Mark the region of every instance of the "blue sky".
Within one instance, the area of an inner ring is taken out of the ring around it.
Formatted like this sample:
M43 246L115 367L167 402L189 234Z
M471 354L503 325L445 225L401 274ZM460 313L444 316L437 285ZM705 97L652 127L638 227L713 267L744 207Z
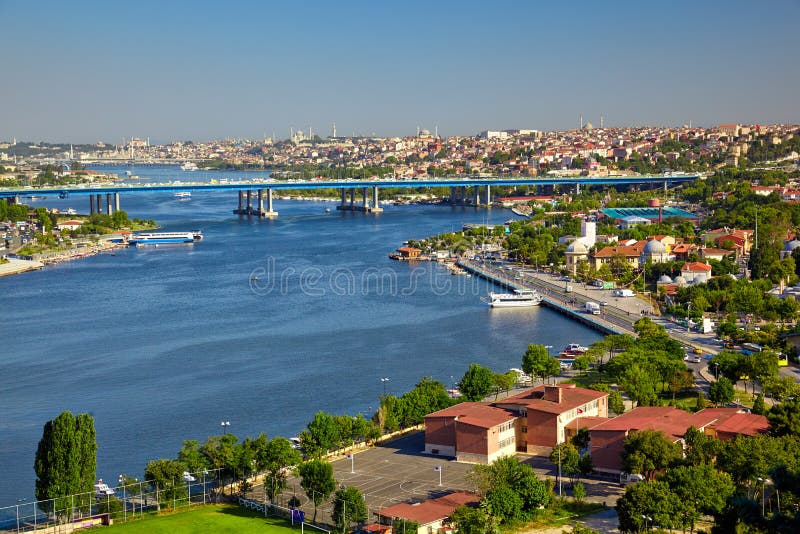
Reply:
M409 135L419 126L448 135L509 128L574 129L581 115L596 125L603 114L606 125L711 125L721 122L800 123L798 53L800 9L799 1L547 2L398 1L394 2L258 2L254 1L18 2L0 0L0 139L90 142L136 136L161 141L271 135L286 137L292 127L328 135L335 120L339 134Z

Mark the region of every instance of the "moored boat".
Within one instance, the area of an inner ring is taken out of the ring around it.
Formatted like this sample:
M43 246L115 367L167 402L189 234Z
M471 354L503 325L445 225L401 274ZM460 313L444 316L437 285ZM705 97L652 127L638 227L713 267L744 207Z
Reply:
M527 307L539 305L543 299L536 291L530 290L518 290L513 293L496 293L490 292L487 299L482 299L492 307Z
M201 231L194 231L192 232L157 232L135 233L128 239L128 243L135 246L141 245L175 243L192 243L203 239Z

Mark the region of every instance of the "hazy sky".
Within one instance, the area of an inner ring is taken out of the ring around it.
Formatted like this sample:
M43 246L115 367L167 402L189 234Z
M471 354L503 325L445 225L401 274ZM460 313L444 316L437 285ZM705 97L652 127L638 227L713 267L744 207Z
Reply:
M446 135L475 133L484 129L567 129L576 127L580 115L597 125L602 114L606 125L710 125L722 122L800 123L799 89L800 1L550 1L296 1L31 1L0 1L0 139L90 142L120 142L123 137L149 137L155 141L272 135L287 137L291 126L329 135L334 120L339 134L409 135L419 126Z

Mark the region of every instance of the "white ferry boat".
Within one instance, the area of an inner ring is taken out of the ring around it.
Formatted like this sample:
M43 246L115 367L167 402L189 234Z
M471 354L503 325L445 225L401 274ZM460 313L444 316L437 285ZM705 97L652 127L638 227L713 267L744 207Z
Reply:
M193 162L187 161L182 164L180 168L185 171L191 171L198 170L198 166Z
M539 305L543 299L536 291L528 290L518 290L513 293L494 293L490 292L488 296L488 300L484 300L492 307L527 307Z
M95 497L98 499L106 498L115 495L115 491L108 486L102 479L99 479L97 483L94 485L95 493Z
M186 200L191 199L192 193L188 191L180 191L174 193L174 197L179 200Z
M192 232L162 232L140 233L132 234L127 243L135 246L155 244L178 243L192 243L203 239L201 231L194 231Z

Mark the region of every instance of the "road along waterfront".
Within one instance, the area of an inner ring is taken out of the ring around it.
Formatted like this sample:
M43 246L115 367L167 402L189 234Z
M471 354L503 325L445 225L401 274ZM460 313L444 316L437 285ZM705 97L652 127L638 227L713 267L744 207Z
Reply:
M545 307L493 311L479 300L493 287L478 278L453 276L432 261L414 265L390 261L386 254L405 239L460 229L463 223L500 223L512 217L508 210L433 206L391 206L381 215L324 211L331 203L276 201L281 217L268 222L231 215L231 194L209 192L181 202L166 194L142 194L122 199L129 216L156 220L167 231L202 229L205 239L197 244L124 249L0 280L6 310L0 391L5 410L0 422L0 466L4 473L0 503L12 504L22 497L32 500L34 489L33 459L44 422L66 410L93 414L98 434L98 477L115 481L121 472L140 477L148 459L175 456L183 439L202 439L220 433L219 421L231 421L230 431L240 437L259 434L291 436L299 432L318 410L355 415L376 408L386 376L388 393L399 394L409 389L425 374L452 385L474 361L501 372L518 366L529 342L561 347L570 342L589 345L601 335ZM76 207L72 198L35 202L34 206Z

